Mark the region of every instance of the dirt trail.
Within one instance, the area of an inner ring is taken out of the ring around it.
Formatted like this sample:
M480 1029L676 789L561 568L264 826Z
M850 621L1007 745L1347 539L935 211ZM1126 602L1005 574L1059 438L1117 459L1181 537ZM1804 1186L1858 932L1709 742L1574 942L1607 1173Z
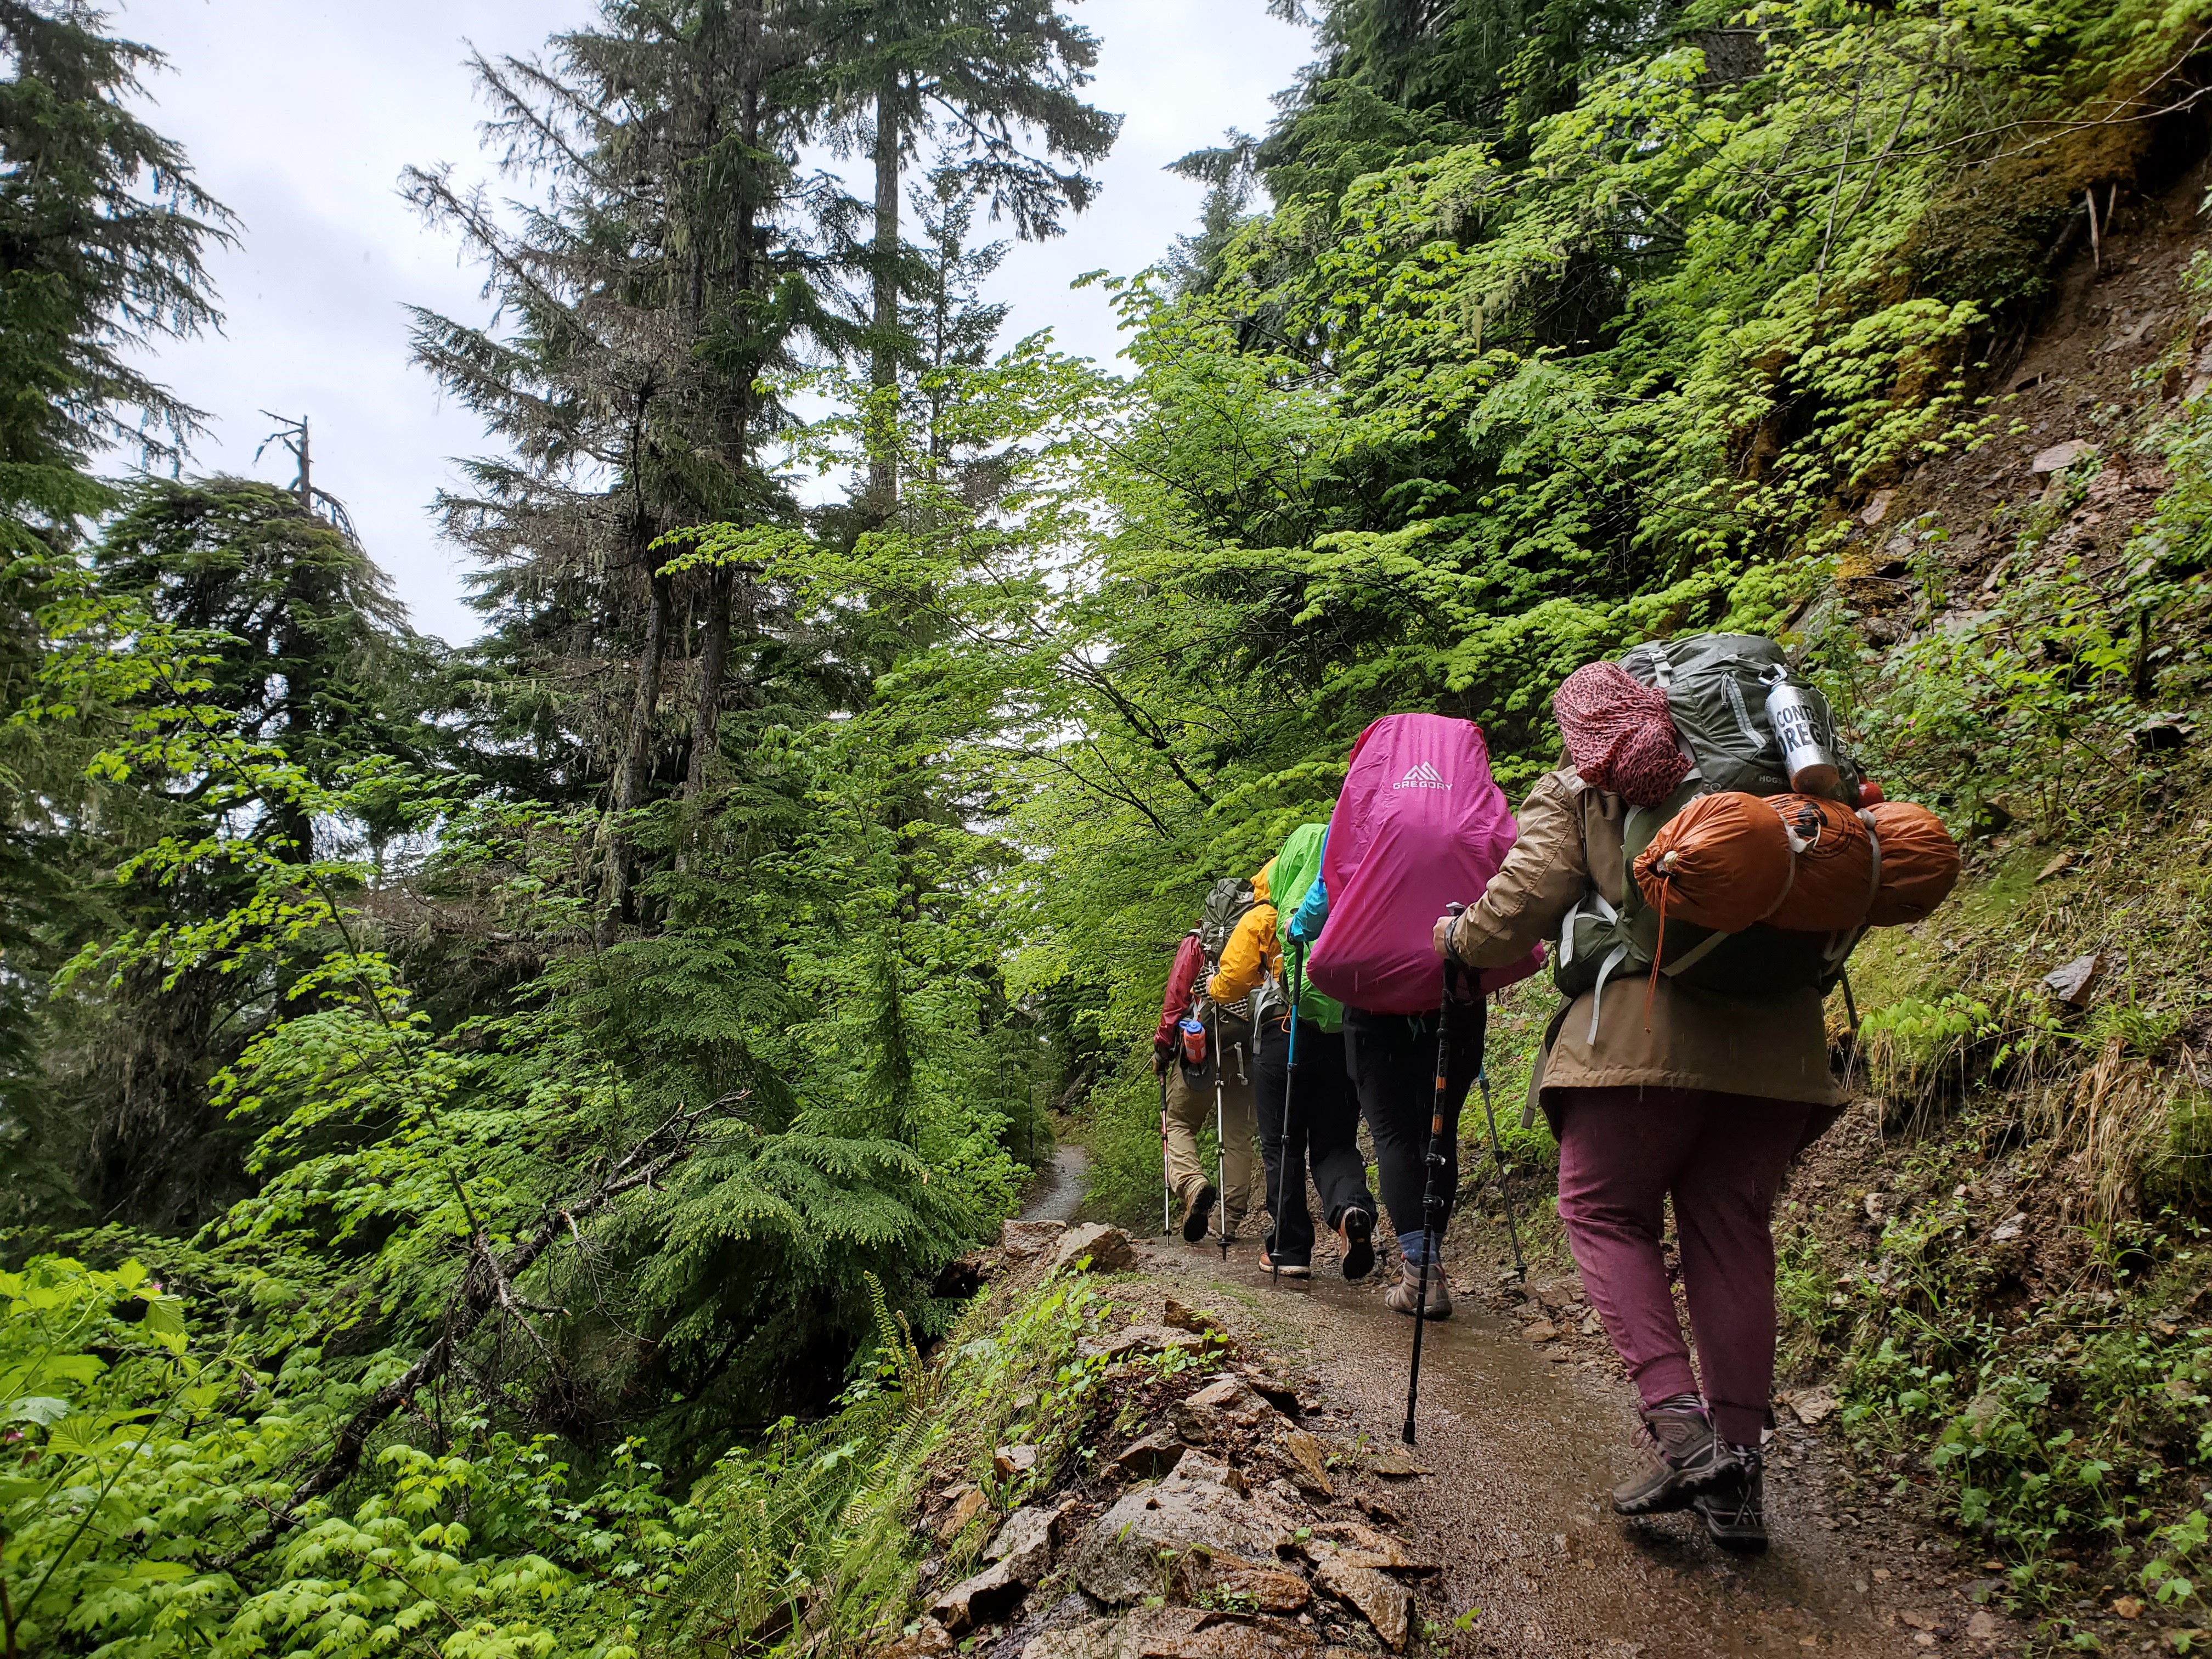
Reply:
M1056 1148L1050 1166L1040 1170L1022 1211L1022 1219L1030 1221L1073 1221L1083 1200L1090 1159L1086 1149L1068 1142Z
M1508 1320L1462 1306L1451 1321L1430 1326L1413 1462L1430 1473L1398 1484L1395 1492L1432 1550L1448 1563L1442 1594L1449 1613L1482 1609L1451 1644L1462 1653L1685 1659L1819 1651L1869 1656L1919 1653L1938 1640L1953 1651L1989 1650L1964 1636L1971 1608L1951 1599L1891 1597L1872 1577L1874 1565L1902 1565L1875 1540L1848 1540L1826 1520L1818 1450L1778 1439L1769 1486L1774 1550L1764 1559L1736 1559L1711 1548L1692 1516L1625 1523L1611 1515L1605 1494L1629 1469L1635 1401L1616 1376L1550 1363ZM1383 1308L1372 1286L1348 1285L1329 1273L1272 1288L1249 1243L1223 1261L1216 1249L1157 1240L1140 1246L1141 1267L1176 1297L1216 1310L1243 1335L1306 1367L1328 1394L1332 1437L1396 1447L1402 1419L1410 1323ZM1919 1636L1896 1612L1923 1607L1940 1633Z

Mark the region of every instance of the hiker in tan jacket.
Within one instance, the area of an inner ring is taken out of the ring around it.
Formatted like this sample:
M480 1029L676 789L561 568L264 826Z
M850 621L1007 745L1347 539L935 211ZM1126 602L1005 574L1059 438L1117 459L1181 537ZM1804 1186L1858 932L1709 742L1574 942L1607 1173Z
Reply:
M1697 1506L1717 1543L1743 1551L1765 1547L1759 1445L1768 1417L1775 1338L1771 1209L1788 1162L1834 1115L1820 993L1808 987L1765 996L1723 995L1656 974L1619 979L1562 1008L1529 1088L1560 1145L1559 1210L1589 1298L1640 1392L1660 1467L1614 1492L1617 1511L1641 1515ZM1649 805L1665 799L1684 776L1662 696L1644 708L1643 765L1628 764L1621 744L1592 738L1563 686L1559 708L1574 765L1540 779L1519 813L1520 838L1477 904L1437 924L1437 950L1472 968L1503 965L1559 935L1570 909L1592 888L1617 907L1624 896L1623 823L1628 804L1609 784L1634 771L1633 792ZM1661 1245L1667 1199L1674 1200L1681 1273L1699 1364L1694 1371L1672 1299Z

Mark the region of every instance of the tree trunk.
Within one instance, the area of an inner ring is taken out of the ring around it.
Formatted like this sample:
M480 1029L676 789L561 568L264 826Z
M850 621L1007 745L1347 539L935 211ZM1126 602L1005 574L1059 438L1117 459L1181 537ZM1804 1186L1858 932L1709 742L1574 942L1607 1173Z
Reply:
M714 569L709 573L709 586L699 662L699 681L685 789L686 801L696 801L705 787L713 764L719 757L719 720L730 644L732 572Z
M632 880L634 852L623 817L642 804L650 775L653 738L671 610L669 580L657 574L651 578L651 597L647 635L638 663L635 699L611 812L615 821L594 938L600 949L611 945Z
M897 507L897 355L895 345L899 326L897 266L900 250L900 208L899 82L894 71L878 94L874 158L875 175L872 378L874 403L871 416L868 500L871 514L879 520L887 520Z

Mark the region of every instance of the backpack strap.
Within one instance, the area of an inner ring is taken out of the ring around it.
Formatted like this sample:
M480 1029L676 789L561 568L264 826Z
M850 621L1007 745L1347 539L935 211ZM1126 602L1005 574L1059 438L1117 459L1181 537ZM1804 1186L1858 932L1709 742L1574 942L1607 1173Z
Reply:
M1602 994L1608 979L1629 953L1629 945L1623 943L1615 945L1602 962L1593 992L1593 1003L1587 1042L1593 1050L1597 1039Z
M1771 742L1770 738L1758 729L1753 721L1740 686L1733 677L1723 678L1722 684L1724 698L1740 732L1756 754Z
M1732 933L1712 930L1705 939L1671 963L1661 966L1660 971L1670 977L1679 975L1693 966L1724 942L1737 936Z
M1608 923L1618 920L1618 912L1595 887L1592 886L1567 912L1563 922L1560 943L1559 962L1562 966L1572 963L1575 957L1574 927L1576 922L1588 908L1589 911Z

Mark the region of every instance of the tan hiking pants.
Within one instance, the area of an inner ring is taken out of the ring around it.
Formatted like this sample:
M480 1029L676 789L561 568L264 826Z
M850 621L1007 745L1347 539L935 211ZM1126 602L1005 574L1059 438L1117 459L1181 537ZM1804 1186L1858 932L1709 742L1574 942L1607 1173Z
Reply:
M1201 1163L1197 1137L1200 1126L1212 1124L1216 1111L1216 1085L1211 1075L1194 1086L1180 1065L1170 1065L1167 1085L1167 1158L1169 1182L1180 1205L1186 1209L1205 1186L1225 1181L1221 1197L1232 1224L1241 1220L1250 1209L1254 1168L1255 1060L1248 1039L1229 1046L1221 1057L1221 1128L1226 1148L1223 1171Z

